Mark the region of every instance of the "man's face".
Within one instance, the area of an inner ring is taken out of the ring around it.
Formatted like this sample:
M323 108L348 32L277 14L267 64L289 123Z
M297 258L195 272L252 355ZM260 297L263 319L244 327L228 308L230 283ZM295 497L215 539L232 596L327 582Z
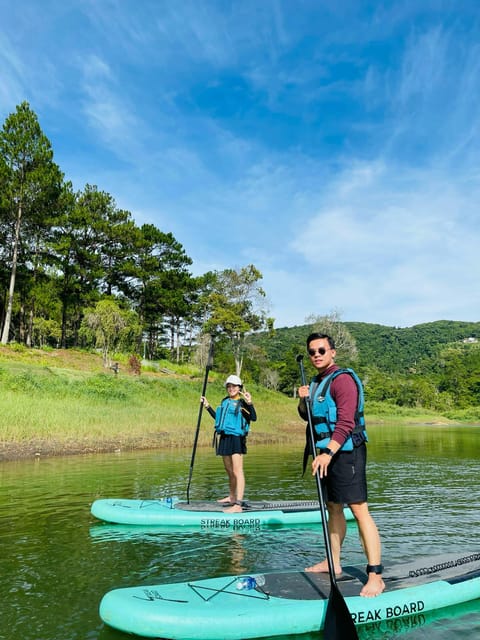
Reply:
M330 348L329 343L327 339L315 339L310 342L308 346L309 359L318 371L323 371L333 364L336 351Z

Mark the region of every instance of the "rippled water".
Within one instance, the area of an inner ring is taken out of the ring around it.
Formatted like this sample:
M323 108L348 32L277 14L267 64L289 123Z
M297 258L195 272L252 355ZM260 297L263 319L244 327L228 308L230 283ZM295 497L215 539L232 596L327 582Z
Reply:
M320 526L284 528L234 535L223 532L172 530L166 533L154 528L114 527L97 522L90 514L90 504L98 497L152 498L173 495L185 498L191 449L44 459L0 464L0 572L3 587L0 602L0 638L30 640L125 640L128 636L103 625L98 615L98 603L106 591L123 586L179 581L236 573L302 568L322 557L323 540ZM385 563L406 561L423 555L480 549L480 488L479 483L480 427L370 427L369 462L370 504L381 533ZM311 499L317 497L313 478L301 476L302 442L295 448L251 445L245 460L248 499ZM467 638L480 638L480 601L423 616L395 621L393 626L358 628L362 640L395 638L445 640L463 635ZM227 493L222 463L209 449L197 451L190 493L191 499L214 499ZM349 524L343 555L348 563L364 562L354 524ZM316 634L297 637L306 640L322 637Z

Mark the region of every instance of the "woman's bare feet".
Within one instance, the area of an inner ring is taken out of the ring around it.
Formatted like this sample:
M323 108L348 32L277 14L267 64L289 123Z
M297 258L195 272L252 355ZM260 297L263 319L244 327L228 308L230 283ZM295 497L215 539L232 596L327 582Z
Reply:
M385 584L380 574L369 573L367 582L362 589L359 596L368 597L375 597L382 593L385 588Z
M223 510L224 513L239 513L243 511L241 504L235 503L229 508Z
M319 572L328 573L329 571L328 562L329 561L325 560L309 567L305 568L305 572ZM342 574L342 569L340 565L335 565L334 567L336 576Z

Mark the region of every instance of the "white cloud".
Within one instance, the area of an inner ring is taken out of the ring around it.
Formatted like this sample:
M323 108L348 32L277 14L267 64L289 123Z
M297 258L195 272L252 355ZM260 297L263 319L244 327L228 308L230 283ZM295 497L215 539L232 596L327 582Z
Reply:
M305 262L313 283L319 279L332 304L344 309L351 319L360 320L363 315L375 316L381 321L395 324L395 315L399 320L419 316L425 321L452 310L451 297L455 291L470 292L471 309L467 304L453 314L468 312L466 319L473 319L478 312L478 296L480 231L475 216L480 204L480 181L469 183L470 189L466 193L464 181L446 174L423 171L410 171L406 178L398 178L398 167L365 167L362 172L357 165L351 171L347 169L331 187L323 205L312 216L305 228L294 239L291 246ZM322 297L313 292L313 300L321 305ZM363 183L357 179L362 175L367 176Z

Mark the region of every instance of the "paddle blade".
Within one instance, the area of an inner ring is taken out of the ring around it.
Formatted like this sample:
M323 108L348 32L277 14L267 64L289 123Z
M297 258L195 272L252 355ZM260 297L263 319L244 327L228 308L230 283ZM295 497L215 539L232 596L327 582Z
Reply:
M325 619L323 632L325 640L358 640L358 635L351 615L344 599L337 586L332 585L329 597Z

